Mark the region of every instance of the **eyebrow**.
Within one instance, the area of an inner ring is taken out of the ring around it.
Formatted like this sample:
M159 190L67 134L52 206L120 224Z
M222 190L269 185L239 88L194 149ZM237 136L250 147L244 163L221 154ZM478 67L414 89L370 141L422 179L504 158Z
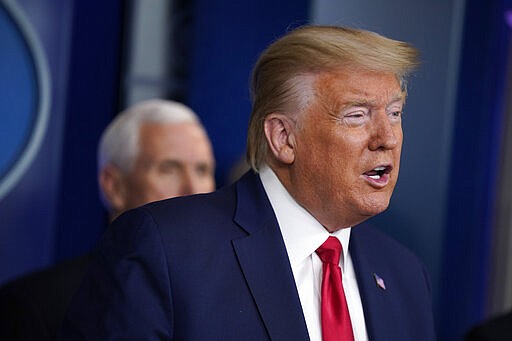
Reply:
M402 106L405 102L405 96L403 95L399 96L396 96L387 104L386 109L387 109L398 102L401 102Z
M345 103L342 107L342 110L347 108L360 106L361 107L374 107L377 105L376 101L372 100L364 99L357 99ZM403 102L405 101L405 97L401 92L401 94L393 96L391 100L386 104L386 108L387 108L394 104L398 102Z

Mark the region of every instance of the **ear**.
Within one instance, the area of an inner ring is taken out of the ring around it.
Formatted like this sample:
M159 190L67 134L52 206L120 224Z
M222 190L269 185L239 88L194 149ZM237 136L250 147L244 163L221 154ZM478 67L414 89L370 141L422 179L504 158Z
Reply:
M126 204L125 199L125 187L122 173L118 168L112 165L108 165L99 172L99 184L103 197L111 212L122 212Z
M295 158L295 147L294 124L289 117L283 114L273 113L266 116L264 122L264 128L265 134L270 151L278 161L288 165L293 163Z

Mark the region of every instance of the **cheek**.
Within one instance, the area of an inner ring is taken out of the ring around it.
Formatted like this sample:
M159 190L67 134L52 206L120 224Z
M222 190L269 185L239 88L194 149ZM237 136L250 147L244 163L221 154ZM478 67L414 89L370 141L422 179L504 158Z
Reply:
M146 201L156 201L174 197L181 195L182 195L178 190L178 188L172 185L167 184L163 184L159 186L153 186L152 188L148 188L145 192L145 195Z
M145 191L148 187L148 180L145 172L137 172L133 174L130 177L129 181L127 183L127 192L132 194L131 195L135 197L139 196L143 196Z
M157 175L153 176L150 180L150 187L155 191L166 192L174 190L180 182L181 181L177 176L166 174L168 175Z
M332 139L327 150L326 149L325 157L329 163L329 167L332 167L335 172L345 172L344 176L350 176L352 172L359 169L359 165L362 161L365 154L365 150L367 150L367 145L364 140L358 137L349 137L345 136Z
M215 190L215 182L213 178L214 177L205 177L201 179L200 184L200 188L201 192L210 192Z
M175 190L172 184L175 182L160 174L154 173L147 173L139 178L139 181L137 186L142 197L147 201L159 200L160 199L166 197Z
M402 140L400 137L400 142L398 146L393 151L394 159L397 172L400 164L400 163L402 148Z

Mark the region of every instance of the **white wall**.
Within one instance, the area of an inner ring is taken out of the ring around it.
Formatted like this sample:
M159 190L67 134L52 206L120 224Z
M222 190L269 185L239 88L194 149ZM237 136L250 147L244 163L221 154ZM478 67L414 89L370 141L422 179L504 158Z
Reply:
M172 4L171 0L154 0L150 1L132 0L131 29L127 38L128 42L126 73L124 75L123 87L125 91L125 106L129 106L141 100L159 97L165 97L168 85L168 70L173 62L173 55L168 53L169 47L172 43L172 36L168 31L169 9Z

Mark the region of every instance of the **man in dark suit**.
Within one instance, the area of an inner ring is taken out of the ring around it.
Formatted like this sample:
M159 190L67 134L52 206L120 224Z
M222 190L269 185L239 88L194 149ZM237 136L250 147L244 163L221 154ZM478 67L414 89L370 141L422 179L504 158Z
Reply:
M512 311L496 316L485 321L477 325L470 329L465 338L465 341L508 341L512 340Z
M165 100L153 99L136 104L120 114L107 128L102 137L98 151L98 178L103 200L111 218L118 216L121 212L148 202L181 195L214 191L214 160L211 145L206 133L195 114L187 107L179 103ZM68 304L82 279L91 256L87 254L51 267L25 276L7 283L0 288L0 340L54 340L64 317Z
M435 340L428 276L418 259L397 243L361 222L387 209L398 175L402 141L401 115L406 95L405 77L417 65L417 51L408 44L386 38L371 32L339 27L305 26L292 31L269 46L256 63L252 79L253 108L248 133L248 160L253 169L232 185L211 193L156 202L127 212L115 220L104 236L82 285L72 303L62 330L64 340L100 340L121 339L144 340L348 340Z

